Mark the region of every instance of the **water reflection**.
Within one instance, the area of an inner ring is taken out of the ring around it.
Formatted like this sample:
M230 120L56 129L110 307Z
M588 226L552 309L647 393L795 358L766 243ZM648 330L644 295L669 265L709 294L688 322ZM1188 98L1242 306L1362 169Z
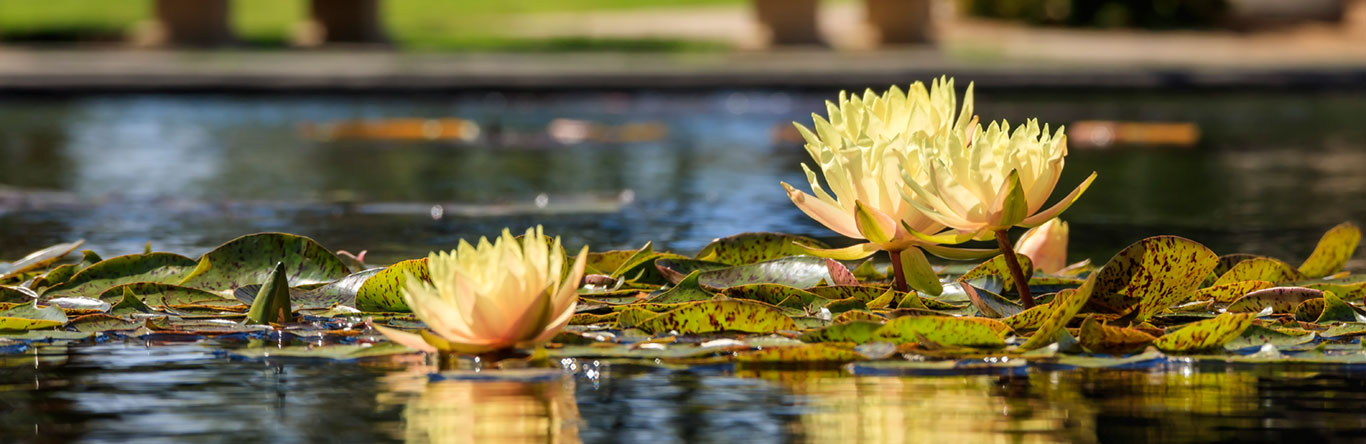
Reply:
M401 439L410 443L462 443L485 442L514 443L578 443L580 418L575 398L574 381L568 378L540 382L448 380L429 382L427 373L433 368L422 366L415 370L389 375L383 379L389 391L378 396L381 403L404 400L403 415L405 424Z

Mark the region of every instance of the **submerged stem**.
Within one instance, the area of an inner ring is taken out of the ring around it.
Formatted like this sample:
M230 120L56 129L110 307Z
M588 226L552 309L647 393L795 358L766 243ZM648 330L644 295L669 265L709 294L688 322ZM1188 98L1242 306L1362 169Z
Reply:
M1017 291L1020 296L1021 303L1026 309L1035 306L1035 302L1029 290L1028 284L1014 251L1006 230L996 230L995 236L1001 251L1005 258Z
M892 268L894 275L894 284L893 288L897 291L904 292L908 292L910 288L907 282L900 256L901 251L894 251L888 250L892 264Z

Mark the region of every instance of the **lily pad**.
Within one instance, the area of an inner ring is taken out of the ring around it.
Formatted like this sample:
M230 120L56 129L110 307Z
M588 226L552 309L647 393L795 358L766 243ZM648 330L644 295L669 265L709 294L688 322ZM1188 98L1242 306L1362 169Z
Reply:
M75 242L58 244L34 252L12 263L0 270L0 283L28 271L40 269L57 262L84 243L83 239Z
M197 267L179 284L230 296L235 289L247 285L259 285L267 279L277 263L283 263L288 284L292 287L315 284L322 284L342 278L350 274L343 262L333 253L307 237L282 233L258 233L237 238L217 247L200 257Z
M1228 283L1204 288L1196 291L1189 300L1193 301L1212 300L1219 304L1231 303L1240 298L1252 292L1271 288L1276 285L1267 281L1251 280L1249 281L1241 281Z
M1341 269L1354 254L1362 235L1360 229L1354 224L1350 222L1344 222L1326 232L1322 237L1311 254L1298 269L1303 276L1309 278L1317 278L1330 275Z
M1005 346L1004 333L1009 331L1009 327L997 321L983 318L936 316L906 316L889 321L876 332L877 339L899 344L929 341L941 345L981 348L1000 348Z
M1005 256L1001 254L980 264L962 275L957 280L961 282L971 283L975 286L997 293L1012 291L1014 284ZM1021 254L1016 255L1027 283L1031 277L1034 269L1031 260L1028 256ZM994 276L994 282L999 282L1000 288L982 284L977 280Z
M833 282L823 258L812 256L791 256L768 261L703 272L699 277L699 283L705 287L724 288L749 284L768 283L781 284L803 289L814 287L822 282Z
M706 271L727 268L731 265L722 263L682 258L661 258L654 261L654 265L657 269L669 282L677 284L689 275L696 271Z
M689 303L675 309L643 321L635 327L650 333L658 333L675 331L681 334L694 334L730 331L756 333L770 333L782 330L796 330L796 323L775 307L755 302L748 301L728 300L730 301L704 301Z
M23 287L0 286L0 303L27 303L38 299L38 295L31 290Z
M650 298L648 302L659 304L671 304L711 300L715 295L700 286L698 283L701 273L700 271L694 271L673 287Z
M1091 298L1093 305L1105 311L1125 314L1137 311L1135 322L1142 322L1171 306L1186 300L1195 288L1207 278L1218 263L1218 256L1206 247L1191 240L1175 236L1157 236L1144 239L1127 247L1113 257L1096 274L1097 278Z
M971 302L983 316L991 318L1002 318L1012 316L1020 313L1024 311L1025 307L988 290L976 288L969 284L960 281L958 284L968 296Z
M1049 315L1038 327L1034 333L1021 347L1025 350L1034 350L1047 345L1055 340L1057 336L1087 303L1092 297L1094 290L1099 281L1098 274L1093 274L1081 288L1060 291L1050 304L1051 308Z
M1162 336L1155 341L1154 345L1163 351L1187 353L1219 348L1239 337L1252 324L1255 314L1251 313L1239 314L1225 313L1214 318L1191 323L1175 331Z
M144 326L144 322L125 319L119 317L102 314L92 314L73 319L67 324L67 329L79 332L90 332L123 331L135 330Z
M733 265L741 265L767 261L789 256L802 255L805 250L797 245L798 243L815 248L826 249L829 245L809 237L781 233L761 232L751 232L738 234L716 239L704 246L695 259L706 261L718 262Z
M1081 345L1092 352L1116 355L1122 355L1145 348L1154 341L1155 337L1143 331L1131 328L1115 327L1103 325L1093 316L1086 318L1081 325L1079 341Z
M766 347L759 350L737 353L734 358L736 363L842 363L863 360L863 355L851 349L822 344L803 344L797 345Z
M107 259L78 272L63 284L47 289L43 294L43 300L64 297L97 297L105 291L119 285L137 282L153 282L174 284L180 281L192 271L197 264L194 260L180 255L169 253L155 252L153 253L126 255Z
M1292 312L1297 320L1305 322L1313 322L1321 316L1327 302L1322 298L1307 300L1297 305Z
M851 322L833 324L824 328L803 333L798 339L807 342L847 342L861 344L874 340L875 334L882 326L882 322L868 321L853 321Z
M1301 273L1287 264L1277 259L1265 257L1256 257L1239 262L1216 280L1213 285L1221 285L1240 281L1257 280L1266 281L1278 284L1305 279Z
M367 280L385 270L380 268L375 268L358 272L321 286L309 289L291 289L291 304L302 310L328 309L339 305L354 306L361 288ZM255 294L258 289L254 286L245 286L238 289L247 289L251 291L237 291L234 295L243 302L249 304L254 300Z
M1226 309L1230 312L1247 312L1256 313L1269 306L1277 313L1291 313L1297 305L1309 299L1320 298L1324 296L1324 292L1304 287L1274 287L1252 292L1236 300Z
M39 306L36 301L32 303L20 305L0 312L0 331L7 330L33 330L46 329L58 327L66 323L68 319L64 312L59 307L53 306Z
M1259 348L1267 344L1277 347L1287 347L1312 342L1315 337L1315 333L1311 332L1296 334L1290 334L1259 325L1252 324L1242 334L1225 344L1223 348L1233 351L1252 348Z
M137 296L148 306L164 308L171 308L179 306L212 306L226 308L240 308L244 305L234 299L228 299L213 293L197 289L170 284L142 282L126 284L111 288L99 295L99 299L117 305L128 294Z
M426 258L402 261L385 268L363 282L356 294L356 308L365 311L394 312L411 312L410 308L405 301L401 293L409 276L425 281L430 281Z
M803 309L816 302L824 303L826 300L810 292L780 284L750 284L726 288L721 294L734 299L755 300L773 305Z
M1018 332L1038 329L1051 314L1053 310L1051 301L1050 303L1040 304L1008 317L1001 319L1001 321L1009 326L1014 330Z
M1325 324L1332 322L1366 322L1366 317L1361 314L1359 310L1339 298L1331 292L1322 292L1324 302L1324 306L1319 316L1314 323Z

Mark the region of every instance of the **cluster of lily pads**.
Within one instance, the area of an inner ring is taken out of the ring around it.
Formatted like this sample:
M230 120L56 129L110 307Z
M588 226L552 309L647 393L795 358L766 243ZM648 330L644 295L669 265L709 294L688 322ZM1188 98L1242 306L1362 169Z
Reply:
M1173 236L1150 237L1125 248L1101 266L1072 266L1057 274L1032 273L1027 279L1038 304L1028 309L1021 305L1003 255L970 267L935 267L944 288L939 294L894 290L887 267L801 255L820 240L779 233L745 233L715 240L694 257L654 251L650 243L638 250L588 252L584 280L569 326L536 350L532 357L614 359L666 365L715 364L801 366L854 364L857 371L1016 369L1029 365L1108 366L1158 361L1174 353L1224 361L1366 363L1359 336L1366 335L1366 277L1339 271L1354 253L1362 233L1354 224L1345 223L1327 231L1307 260L1297 268L1275 258L1241 254L1220 255L1192 240ZM354 272L364 265L332 252L305 236L264 232L234 239L194 259L162 251L103 258L89 250L74 254L80 243L61 244L0 267L0 351L19 352L35 341L129 339L152 341L194 341L213 336L226 344L241 342L228 353L251 358L287 356L346 359L417 351L386 341L372 326L415 332L426 328L410 311L401 292L407 279L427 279L427 258ZM1025 255L1019 257L1026 270L1034 270Z

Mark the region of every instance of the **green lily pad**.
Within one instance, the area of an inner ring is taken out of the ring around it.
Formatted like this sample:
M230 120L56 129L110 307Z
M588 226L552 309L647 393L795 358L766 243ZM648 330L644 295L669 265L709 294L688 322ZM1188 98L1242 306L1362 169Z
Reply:
M1316 298L1307 300L1295 306L1292 312L1297 320L1305 322L1313 322L1321 316L1326 305L1326 301L1322 298Z
M979 312L983 316L991 318L1003 318L1015 315L1024 311L1025 307L988 290L976 288L970 284L959 282L972 304Z
M997 321L983 318L936 316L908 316L890 320L876 331L876 339L901 344L928 341L941 345L980 348L1001 348L1005 346L1004 333L1009 331L1009 327Z
M1005 256L1000 254L982 263L965 273L956 280L960 282L970 283L979 288L998 293L1012 291L1014 284ZM1027 283L1030 280L1034 269L1031 258L1022 254L1017 254L1016 256ZM985 278L996 278L991 282L998 282L1001 288L996 288L991 285L986 285L978 281Z
M696 258L699 260L717 262L733 265L749 264L777 259L784 257L802 255L804 251L797 243L820 249L830 248L828 244L809 237L781 233L761 232L750 232L716 239L701 249Z
M833 324L845 323L859 321L864 321L882 323L887 319L871 312L862 310L855 310L853 311L846 311L835 316L832 320Z
M1052 309L1049 315L1038 327L1035 332L1021 347L1025 350L1034 350L1045 346L1054 341L1057 336L1091 299L1098 284L1100 274L1098 273L1088 278L1081 288L1060 291L1050 304Z
M618 312L617 322L620 328L634 328L646 320L658 316L658 312L636 307L626 307Z
M302 310L308 310L329 309L339 305L354 306L361 288L368 280L386 269L375 268L358 272L321 286L309 289L291 289L291 304ZM239 300L249 304L254 300L255 294L258 289L253 286L245 286L238 289L247 289L251 290L245 294L241 290L235 293Z
M1093 315L1085 319L1081 325L1078 342L1084 347L1091 352L1115 355L1122 355L1143 349L1157 339L1153 336L1138 329L1102 325Z
M1320 336L1327 339L1338 339L1350 337L1366 335L1366 323L1358 322L1346 322L1319 333Z
M1268 344L1278 347L1286 347L1308 343L1314 341L1315 333L1311 332L1296 334L1290 334L1259 325L1252 324L1241 334L1224 345L1224 349L1233 351L1251 348L1258 348Z
M727 300L729 301L702 301L689 303L641 322L635 327L650 333L659 333L675 331L681 334L694 334L730 331L756 333L771 333L782 330L796 330L796 323L775 307L751 301Z
M586 258L586 274L608 274L615 271L630 258L637 253L637 250L612 250L601 252L589 252Z
M237 238L226 243L201 256L197 267L178 284L230 296L237 288L247 285L258 285L266 281L277 263L283 263L288 285L294 287L315 284L322 284L342 278L350 274L343 262L333 253L307 237L281 233L258 233Z
M146 313L152 313L154 310L145 304L143 300L132 292L131 288L127 286L121 286L123 294L117 302L113 302L113 297L104 300L111 302L112 306L108 314L115 316L128 316L133 314Z
M144 321L137 321L125 319L119 317L102 314L91 314L72 319L67 325L67 329L82 332L128 331L129 330L135 330L144 326Z
M1324 234L1309 257L1302 264L1297 270L1306 278L1317 278L1330 275L1342 268L1353 255L1362 237L1360 229L1354 224L1350 222L1345 222L1334 227Z
M1038 329L1049 317L1053 311L1051 302L1044 304L1040 304L1008 317L1001 319L1001 321L1009 326L1014 330L1018 332L1033 330Z
M1322 292L1324 302L1324 306L1319 316L1314 323L1325 324L1338 321L1345 322L1366 322L1366 317L1361 314L1359 310L1344 301L1331 292Z
M766 283L781 284L803 289L814 287L823 282L833 282L823 258L812 256L791 256L773 260L750 264L740 265L728 268L701 272L698 283L707 287L722 289L740 285Z
M0 286L0 302L7 303L28 303L37 299L37 294L27 288L22 287Z
M97 297L110 288L120 285L137 282L153 282L174 284L180 281L194 269L196 262L190 258L170 253L153 252L155 253L126 255L107 259L78 272L63 284L47 289L43 294L43 300L64 297Z
M402 295L402 291L409 276L425 281L430 281L426 258L402 261L387 267L363 282L356 294L356 308L365 311L396 312L407 312L411 311Z
M1265 257L1256 257L1239 262L1215 281L1213 285L1221 285L1240 281L1257 280L1266 281L1278 284L1305 279L1301 273L1287 264L1277 259Z
M1154 343L1157 348L1169 352L1180 352L1187 353L1219 348L1239 337L1252 324L1255 314L1251 313L1239 314L1225 313L1214 318L1191 323L1173 332L1168 333L1158 338Z
M804 289L824 299L831 300L854 299L865 303L874 300L883 295L890 289L886 286L865 285L853 286L826 286L825 285L812 287Z
M715 295L703 288L698 283L701 273L700 271L694 271L673 287L650 298L648 302L659 304L673 304L689 302L703 301L712 299Z
M29 271L41 269L58 261L84 243L83 239L75 242L58 244L36 251L10 264L0 271L0 282L7 280Z
M800 309L804 309L810 305L818 303L823 304L828 301L810 292L780 284L747 284L728 288L722 291L722 294L733 299L754 300L778 306L789 307Z
M284 324L294 321L293 311L290 299L289 287L285 278L285 269L283 263L278 263L257 293L246 317L246 324L265 324L269 323Z
M1299 304L1309 299L1320 298L1324 296L1323 291L1302 287L1274 287L1248 293L1244 296L1236 300L1226 309L1230 312L1244 312L1256 313L1269 306L1277 313L1290 313Z
M848 342L860 344L873 341L876 333L883 325L881 321L853 321L842 323L837 323L821 329L808 331L797 338L803 341L815 343L824 342Z
M1137 311L1135 322L1142 322L1171 306L1186 300L1196 287L1206 279L1218 263L1218 256L1206 247L1191 240L1175 236L1157 236L1144 239L1129 246L1114 256L1096 274L1097 278L1091 298L1093 306L1105 311L1125 314Z
M66 323L68 319L63 310L55 306L38 306L36 301L32 303L19 305L4 311L0 311L0 331L7 330L33 330L46 329L58 327Z
M696 271L707 271L727 268L731 266L723 263L680 258L661 258L654 261L654 264L657 269L669 282L677 284L689 275Z
M765 347L759 350L737 353L734 357L735 363L841 363L864 360L864 356L851 349L822 344L803 344L795 345Z
M1231 303L1240 298L1252 292L1272 288L1276 284L1266 281L1251 280L1234 282L1208 287L1198 290L1188 300L1193 301L1212 300L1219 304Z
M1141 366L1165 361L1166 356L1156 349L1149 349L1141 353L1124 357L1081 356L1077 355L1060 355L1055 362L1056 364L1070 367L1083 368L1111 368Z
M171 308L181 306L210 306L224 308L243 308L243 304L236 300L223 297L217 294L197 289L162 283L140 282L120 285L110 288L99 295L99 299L117 305L129 294L134 295L142 300L147 306L163 308Z
M1352 301L1356 300L1360 300L1366 297L1366 283L1346 284L1314 283L1308 283L1301 286L1323 291L1330 291L1337 295L1344 300Z

